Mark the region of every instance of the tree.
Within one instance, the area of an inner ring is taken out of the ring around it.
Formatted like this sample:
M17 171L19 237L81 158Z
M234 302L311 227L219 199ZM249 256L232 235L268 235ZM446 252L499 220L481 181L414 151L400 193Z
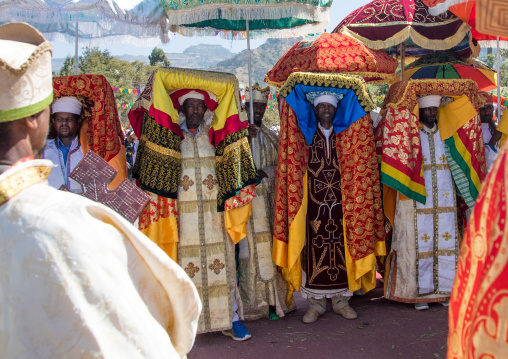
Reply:
M58 71L58 76L67 76L74 75L74 62L75 56L67 56L65 59L63 64L59 72Z
M115 97L117 104L132 104L136 99L139 96L130 92L126 89L135 89L140 90L145 84L151 74L157 67L153 66L137 61L131 63L120 59L110 54L108 50L101 50L96 47L88 47L83 50L83 55L79 56L78 71L79 74L99 74L104 75L112 87L125 89L127 90L115 92ZM74 57L68 56L65 60L62 68L57 75L62 76L74 75L73 67L74 61ZM119 107L118 111L122 125L126 128L130 127L127 116L130 107Z
M150 55L148 56L149 60L151 66L162 66L169 67L170 63L167 58L166 55L162 49L155 47L152 51Z
M499 78L500 86L504 87L508 86L508 50L503 50L503 48L500 52L501 56L500 63L500 71ZM497 66L497 61L495 53L490 53L480 59L483 61L490 67L496 70Z

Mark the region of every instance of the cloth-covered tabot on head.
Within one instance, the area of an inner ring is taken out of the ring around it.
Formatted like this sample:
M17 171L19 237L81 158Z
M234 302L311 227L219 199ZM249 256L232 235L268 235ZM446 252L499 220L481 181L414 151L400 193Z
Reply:
M126 157L125 148L123 144L124 138L113 91L110 84L103 75L82 75L59 77L53 78L54 98L58 100L71 96L77 98L83 106L81 112L82 123L79 136L83 153L91 150L100 156L118 171L117 175L110 185L111 189L116 188L127 176Z
M417 106L419 95L436 95L454 97L455 101L439 108L438 125L442 135L449 132L449 137L443 139L447 148L446 156L458 189L468 206L473 206L486 172L484 149L478 112L484 101L479 97L476 83L471 80L455 80L434 79L430 80L412 80L399 82L391 86L381 111L382 119L376 130L376 147L378 160L381 164L381 183L399 192L406 197L422 203L426 203L426 193L422 167L423 163L420 143L419 124ZM451 112L464 111L465 117L457 118L446 114L453 108ZM387 200L387 191L385 191L385 205ZM399 141L403 141L404 145L400 145Z
M360 77L340 74L323 74L293 73L279 93L286 98L282 106L281 125L277 166L275 196L275 218L273 240L273 258L276 264L284 268L283 273L289 285L288 299L294 290L299 290L301 285L301 253L305 239L305 226L307 206L306 179L309 146L308 135L311 140L317 127L317 123L311 103L305 98L305 93L319 91L333 91L344 95L337 111L340 115L334 119L334 127L337 134L337 149L341 180L342 203L344 214L344 227L349 290L353 291L361 288L366 291L375 287L375 255L385 255L383 220L379 176L376 160L372 124L368 112L375 108L366 90L365 82ZM357 186L358 182L366 185Z
M171 68L160 68L153 73L144 90L131 108L129 119L137 136L140 140L133 176L139 180L141 188L163 197L176 199L181 171L180 140L183 136L180 126L179 102L171 100L184 95L192 90L196 90L205 96L205 103L209 109L213 109L213 119L208 130L210 141L216 148L219 193L217 199L218 210L223 212L226 200L236 195L245 187L259 182L248 143L247 123L239 119L239 107L238 82L235 75L206 71ZM184 90L178 94L176 90ZM218 103L214 109L214 102ZM211 92L211 96L205 92Z

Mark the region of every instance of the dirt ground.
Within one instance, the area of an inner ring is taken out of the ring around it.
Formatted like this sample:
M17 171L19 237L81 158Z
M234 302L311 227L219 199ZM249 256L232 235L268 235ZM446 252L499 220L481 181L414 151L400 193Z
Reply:
M188 359L209 358L235 358L239 359L256 358L289 358L294 359L307 358L311 359L344 358L352 359L359 358L446 358L446 348L448 328L448 309L439 304L430 304L430 310L417 312L412 305L388 301L383 298L382 288L377 288L363 296L354 296L349 303L358 312L358 320L346 320L332 311L330 301L327 313L312 324L303 324L301 320L308 307L307 302L295 293L297 310L276 321L265 319L244 323L252 334L252 338L243 342L237 342L219 333L210 333L198 335L193 350L188 354Z

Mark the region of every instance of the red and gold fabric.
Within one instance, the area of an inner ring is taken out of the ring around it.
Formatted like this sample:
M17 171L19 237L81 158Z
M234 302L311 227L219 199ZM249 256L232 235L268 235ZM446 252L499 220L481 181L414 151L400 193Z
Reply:
M477 115L479 109L483 104L483 100L478 94L477 84L470 80L439 80L418 80L402 81L392 85L385 99L381 113L383 118L376 131L376 149L381 168L381 182L406 197L422 203L426 201L419 132L417 96L434 94L456 98L451 104L441 107L438 116L444 120L437 123L442 137L449 149L447 156L454 179L468 206L472 207L486 173L484 149L480 121ZM392 218L394 199L395 192L387 189L384 193L385 212L388 218Z
M344 227L349 291L360 289L368 291L375 287L375 255L385 255L383 217L381 205L381 192L370 115L367 114L355 122L345 130L337 134L336 141L341 177L342 202L344 215ZM275 218L273 240L273 261L283 269L283 274L289 285L288 300L294 292L300 290L302 280L301 253L304 247L307 206L307 168L309 147L299 126L299 119L287 102L283 101L282 106L275 193ZM319 86L346 86L347 81L340 80L341 75L325 74L306 74L302 76L292 74L293 81L288 81L279 93L286 98L296 84ZM363 92L359 91L358 102L373 106L370 98L360 98ZM349 83L350 89L355 84Z
M507 210L508 200L508 147L504 146L488 176L479 195L463 240L450 302L449 315L448 358L508 358L508 347L506 337L506 323L508 319L508 293L506 282L508 275L508 214Z
M80 143L84 154L90 149L99 155L117 170L117 175L110 184L110 188L116 188L123 180L127 178L126 155L123 143L123 134L115 99L111 86L103 75L95 75L84 74L75 76L53 77L54 100L64 96L75 96L83 103L82 114L82 125L80 131ZM50 138L57 134L50 133Z
M357 39L370 48L375 49L383 49L393 46L397 46L408 40L422 48L434 50L446 50L454 47L463 40L470 28L459 18L452 13L447 11L438 16L431 16L428 6L424 4L423 0L374 0L352 12L332 31L336 33L342 33L347 34Z
M183 134L179 126L178 101L173 101L168 92L180 90L187 91L191 89L212 92L216 97L218 102L210 107L214 109L212 122L209 126L208 139L215 149L214 166L218 185L217 202L217 211L221 212L225 211L225 226L232 240L236 242L247 235L246 224L250 213L250 202L255 195L254 187L259 181L248 141L248 123L240 121L238 114L239 99L238 82L235 76L231 74L174 68L160 68L152 74L144 90L129 112L129 120L140 140L133 173L134 178L138 178L140 187L150 193L152 199L141 215L139 225L142 231L170 255L173 259L177 260L178 226L178 192L182 182L182 166L181 143ZM201 131L208 130L203 123Z
M174 68L159 68L150 77L144 90L129 112L129 120L138 138L141 133L141 125L143 121L143 113L146 112L155 119L157 123L177 134L181 139L183 135L179 125L179 114L170 98L168 92L183 89L197 89L209 91L215 94L219 103L214 111L214 117L209 131L210 143L216 146L230 134L238 131L243 128L249 127L247 123L240 120L239 115L240 102L238 82L234 75L216 72Z
M324 33L318 36L310 36L298 42L281 57L277 63L265 76L265 80L268 84L280 87L293 72L350 73L359 75L364 77L365 81L370 81L386 79L392 76L399 62L381 50L371 50L357 40L346 35L331 33Z
M448 10L457 16L470 26L472 36L479 42L482 47L496 47L497 36L500 36L500 48L508 48L508 23L503 16L508 10L508 6L504 0L463 0L459 1L455 0L421 0L430 8L429 12L435 14L441 13Z

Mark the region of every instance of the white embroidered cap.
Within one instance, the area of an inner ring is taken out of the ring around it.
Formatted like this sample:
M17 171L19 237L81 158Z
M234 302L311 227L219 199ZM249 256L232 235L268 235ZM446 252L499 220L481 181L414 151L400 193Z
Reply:
M421 108L438 107L440 106L442 96L440 95L426 95L428 96L424 96L417 99L419 107Z
M70 96L66 96L60 98L53 102L52 106L52 113L64 112L71 113L78 115L82 114L81 113L82 108L82 104L76 97Z

